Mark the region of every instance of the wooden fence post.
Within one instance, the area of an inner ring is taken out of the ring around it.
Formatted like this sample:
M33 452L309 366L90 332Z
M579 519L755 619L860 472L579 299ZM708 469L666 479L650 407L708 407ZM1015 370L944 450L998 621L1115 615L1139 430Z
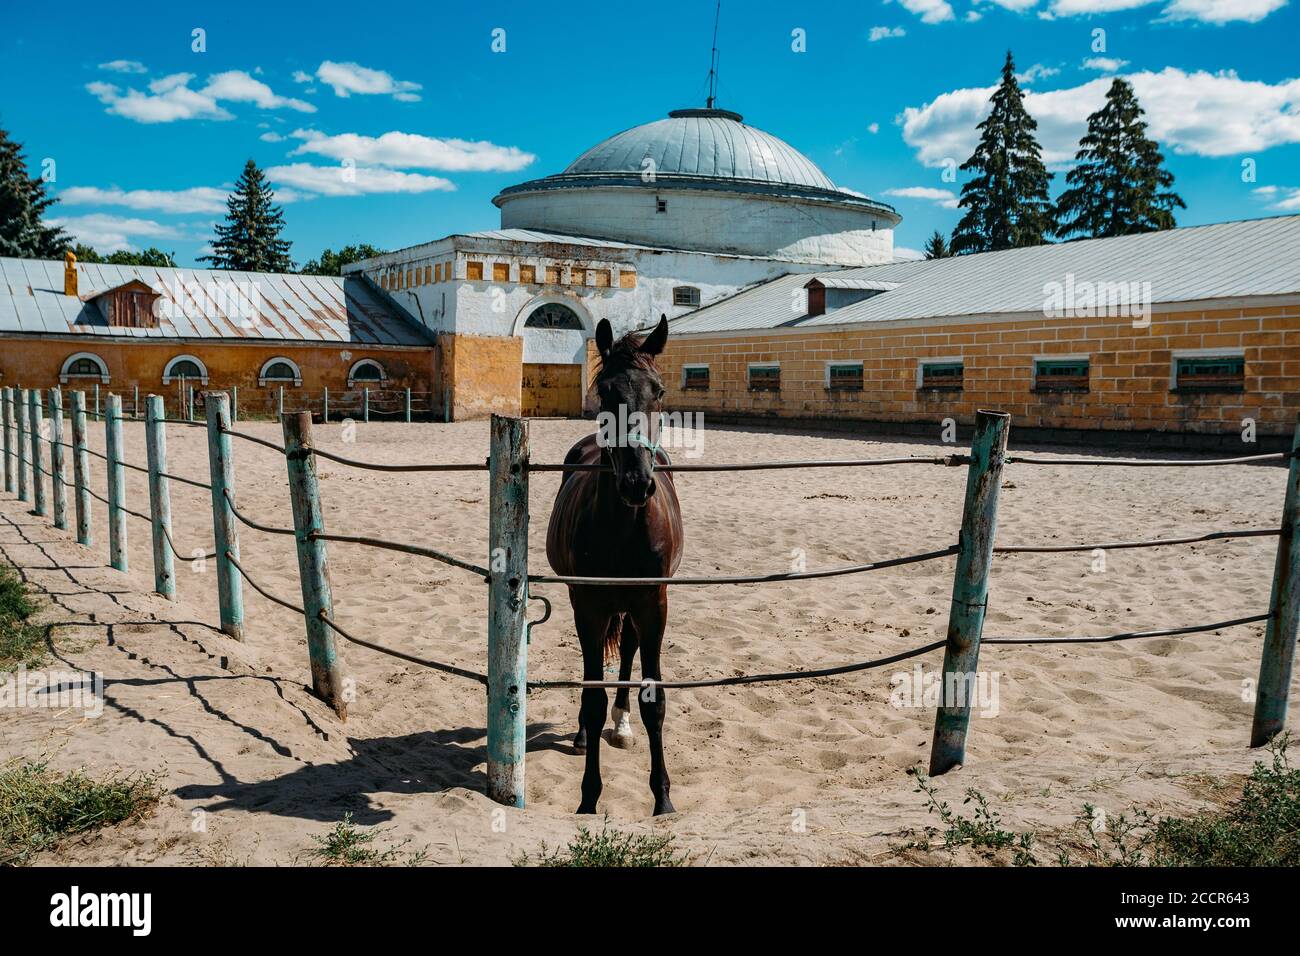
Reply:
M27 389L18 388L16 392L15 415L17 421L16 432L17 436L16 457L18 468L18 496L20 501L31 501L31 494L29 483L28 470L27 407Z
M43 447L43 425L42 396L40 389L31 389L28 394L29 408L28 427L30 439L30 446L34 503L33 514L44 517L47 513L47 502Z
M124 573L129 569L127 515L123 509L125 501L125 471L123 463L124 452L122 434L121 396L111 392L106 398L104 415L106 439L106 459L110 566Z
M410 424L412 415L411 400L411 390L408 386L405 390L405 422Z
M88 547L93 544L89 487L89 459L87 446L85 391L75 390L71 394L71 415L73 446L74 499L78 543Z
M941 704L936 715L929 771L935 777L964 762L972 696L978 685L976 678L982 629L988 601L988 580L992 558L999 494L1010 421L1007 413L981 410L977 412L971 451L943 666Z
M67 509L66 480L67 469L64 443L63 410L62 393L60 388L56 387L49 390L48 395L50 437L49 441L52 478L53 522L55 527L61 530L68 529Z
M490 509L489 550L487 770L487 795L497 802L518 807L525 805L527 639L526 630L528 527L528 425L524 419L492 415L489 469Z
M1300 483L1300 417L1299 415L1289 465L1283 513L1257 688L1250 747L1259 747L1269 742L1285 726L1300 616Z
M148 395L146 401L146 443L155 589L157 593L171 600L175 600L176 588L173 551L170 543L172 526L167 465L165 427L165 412L161 395Z
M228 395L221 392L207 392L205 398L209 459L209 466L221 631L237 640L243 640L244 609L242 595L242 579L237 568L230 560L241 561L237 520L231 508L231 500L235 495L235 478L230 435L226 434L230 424Z
M2 422L4 449L4 489L7 494L15 491L15 465L13 459L14 442L12 405L13 397L13 387L5 386L0 391L0 416Z
M342 666L333 632L322 618L333 616L331 583L325 542L316 538L316 534L324 531L323 516L319 495L316 462L313 451L311 412L307 410L283 416L282 423L294 526L313 689L342 719L346 719L347 702L343 684Z

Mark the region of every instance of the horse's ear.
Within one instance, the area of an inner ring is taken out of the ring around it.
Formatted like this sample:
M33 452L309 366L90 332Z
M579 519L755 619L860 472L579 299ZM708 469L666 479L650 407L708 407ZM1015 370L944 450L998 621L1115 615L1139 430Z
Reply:
M602 318L598 324L596 330L596 342L599 353L603 358L607 356L613 344L613 338L612 327L608 319Z
M667 340L669 330L668 321L665 314L661 314L660 320L654 331L649 334L640 347L640 351L656 356L662 352Z

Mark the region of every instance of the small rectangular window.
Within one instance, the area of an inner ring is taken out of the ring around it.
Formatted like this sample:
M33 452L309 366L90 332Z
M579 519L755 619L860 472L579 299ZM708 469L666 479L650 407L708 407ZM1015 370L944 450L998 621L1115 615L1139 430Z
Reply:
M520 276L519 280L521 284L536 284L536 267L532 265L520 264Z
M778 364L760 364L748 366L748 385L750 390L757 391L780 391L780 368Z
M656 213L666 213L667 209L667 200L663 199L656 199Z
M918 388L924 390L942 390L955 391L962 390L964 378L964 366L962 362L954 361L950 362L921 362Z
M560 284L561 280L561 271L559 266L553 265L547 265L545 268L545 282L548 284Z
M856 391L862 391L864 384L863 364L859 363L834 363L827 366L827 388L831 390Z
M1176 391L1194 392L1218 391L1231 392L1244 390L1244 354L1224 354L1211 356L1187 356L1174 358L1174 381L1173 386Z
M493 282L509 282L510 276L510 263L494 263L492 269Z
M603 269L593 271L594 286L598 288L608 288L610 285L610 274L609 270Z
M405 273L404 288L410 288L414 286L414 272L408 269Z
M683 367L683 388L689 390L708 390L710 378L709 365L688 365Z
M579 267L571 267L569 282L571 285L582 286L586 286L586 269Z
M424 284L431 284L433 280L433 267L430 265L426 265L424 275Z
M466 276L467 280L483 280L483 263L478 261L466 261Z
M698 306L700 303L700 291L697 287L683 286L673 288L673 306Z
M623 270L620 273L620 287L626 289L631 289L636 287L637 280L636 273L631 271Z
M1087 391L1089 387L1089 359L1053 359L1049 360L1034 360L1034 390L1055 392L1060 391Z
M442 282L442 264L437 262L434 266L434 282Z

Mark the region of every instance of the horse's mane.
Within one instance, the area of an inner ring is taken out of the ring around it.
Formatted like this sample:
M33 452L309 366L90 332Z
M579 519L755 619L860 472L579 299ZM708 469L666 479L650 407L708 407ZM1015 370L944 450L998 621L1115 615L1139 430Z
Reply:
M648 335L628 332L618 339L601 359L598 368L597 375L611 373L630 368L634 368L658 373L654 355L640 349Z

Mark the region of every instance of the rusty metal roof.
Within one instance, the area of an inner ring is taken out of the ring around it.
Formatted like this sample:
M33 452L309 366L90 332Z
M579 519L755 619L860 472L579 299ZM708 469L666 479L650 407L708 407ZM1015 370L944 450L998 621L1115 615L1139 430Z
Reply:
M64 263L60 260L0 258L0 333L87 335L147 339L183 338L288 341L418 346L431 344L430 334L383 291L361 276L337 277L78 263L78 296L64 296ZM95 300L99 295L138 279L160 296L155 308L159 321L157 328L111 327Z

